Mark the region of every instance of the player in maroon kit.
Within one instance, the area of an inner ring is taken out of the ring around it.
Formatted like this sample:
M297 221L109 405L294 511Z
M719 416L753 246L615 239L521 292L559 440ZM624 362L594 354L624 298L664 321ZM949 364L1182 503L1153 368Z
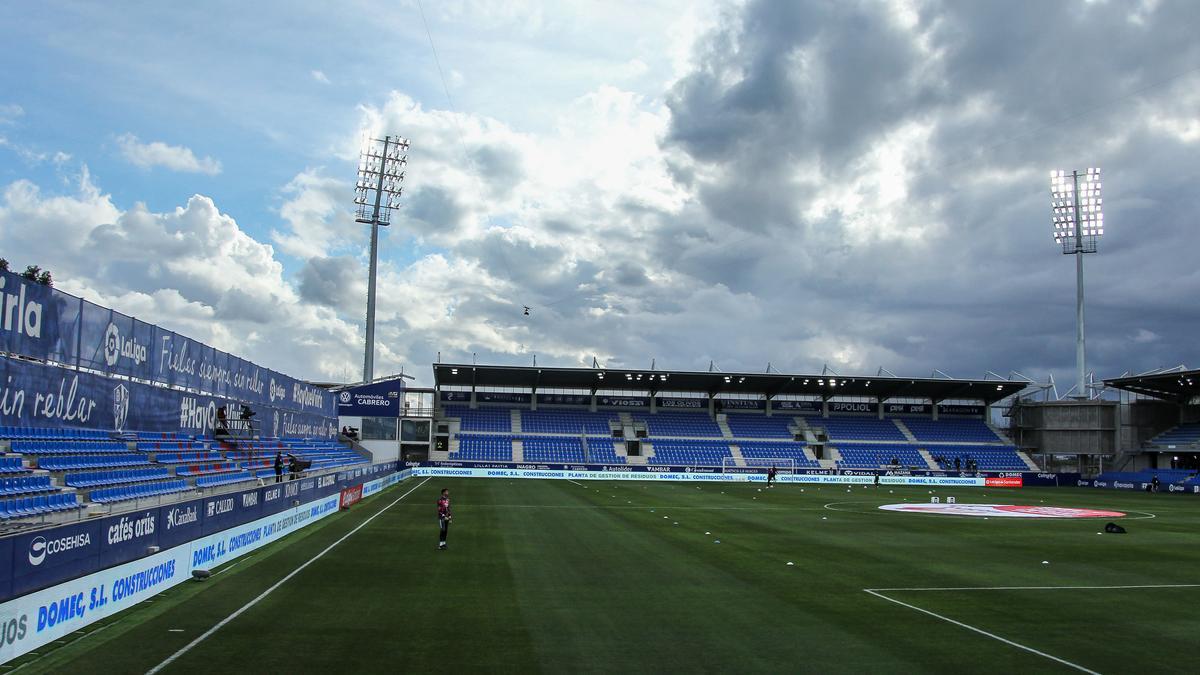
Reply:
M437 503L438 508L439 536L439 542L437 550L446 550L448 530L452 517L449 493L449 489L443 489Z
M776 475L776 467L773 465L769 467L767 474L767 481L768 487L773 487Z

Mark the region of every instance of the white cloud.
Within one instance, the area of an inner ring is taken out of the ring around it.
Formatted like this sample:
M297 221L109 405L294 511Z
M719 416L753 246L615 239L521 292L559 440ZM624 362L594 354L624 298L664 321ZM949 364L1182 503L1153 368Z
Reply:
M0 104L0 124L13 124L16 120L24 115L24 110L21 105L13 104Z
M127 133L116 138L122 155L126 160L143 169L162 167L173 171L214 175L221 173L222 168L220 162L210 157L197 158L191 149L183 146L174 146L158 141L143 143L135 135Z
M332 83L328 77L323 71L315 69L310 71L310 74L313 79L319 83L327 85Z

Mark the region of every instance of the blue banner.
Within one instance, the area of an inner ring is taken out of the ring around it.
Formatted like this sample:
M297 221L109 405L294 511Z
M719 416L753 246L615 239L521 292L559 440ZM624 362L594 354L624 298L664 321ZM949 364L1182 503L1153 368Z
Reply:
M607 407L619 407L623 408L634 407L649 407L649 399L644 397L603 396L597 397L597 405Z
M877 408L875 403L867 402L839 402L829 401L828 408L830 413L877 414Z
M477 403L506 403L529 404L531 400L531 395L526 393L502 392L476 392L476 399Z
M470 402L470 392L464 391L441 391L441 400L447 402Z
M983 417L987 407L975 405L945 404L943 405L938 405L938 411L939 415L949 415L962 416Z
M241 403L266 405L289 412L334 416L336 403L328 392L277 372L263 368L199 342L29 280L10 272L0 272L0 350L42 361L51 361L103 373L192 390L193 392L232 399Z
M590 395L564 394L544 394L538 393L537 398L538 404L583 406L590 405L591 401Z
M717 399L716 403L718 410L765 410L766 404L765 400L759 399Z
M337 394L338 416L386 417L400 417L402 410L402 402L404 397L405 385L402 379L397 379L369 384L345 389Z
M893 403L884 403L884 415L931 415L931 406L927 404Z
M821 413L822 409L821 402L808 400L776 400L772 402L772 410L780 410Z
M178 432L194 435L211 435L217 426L217 410L224 405L235 412L229 416L235 420L242 404L238 401L184 392L177 390L5 357L0 359L0 424L11 426L97 429L121 432L128 430ZM249 406L261 426L261 436L332 438L337 431L336 418L317 414L302 414L267 406L255 404Z
M20 595L52 584L56 582L91 572L98 568L102 538L101 522L85 522L13 537L12 573L12 595Z
M708 399L696 398L684 398L656 397L656 407L664 409L707 409L708 405Z

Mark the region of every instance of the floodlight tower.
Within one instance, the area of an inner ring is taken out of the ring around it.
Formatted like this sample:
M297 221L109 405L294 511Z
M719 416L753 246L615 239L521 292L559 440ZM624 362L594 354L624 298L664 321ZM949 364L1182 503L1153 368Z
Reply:
M1075 255L1077 272L1077 292L1076 397L1088 398L1085 381L1084 294L1083 254L1097 252L1097 240L1104 232L1101 191L1101 173L1099 168L1088 168L1086 172L1057 170L1051 172L1051 183L1054 237L1065 255Z
M370 255L365 334L366 338L363 377L365 383L373 382L374 343L376 298L376 285L379 227L389 225L392 210L398 208L403 189L404 172L407 162L408 140L397 136L386 136L382 139L372 138L362 152L358 169L354 202L357 206L356 222L371 225Z

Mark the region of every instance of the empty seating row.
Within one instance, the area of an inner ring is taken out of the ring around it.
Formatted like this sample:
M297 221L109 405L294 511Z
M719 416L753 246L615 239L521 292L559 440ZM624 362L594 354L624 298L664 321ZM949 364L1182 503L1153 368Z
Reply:
M100 430L86 429L60 429L33 427L0 426L0 438L9 439L105 439L110 437L109 432Z
M953 446L929 446L925 448L942 468L949 470L955 468L954 463L955 459L959 460L958 469L965 469L970 459L978 470L1014 470L1027 471L1031 468L1018 454L1016 448L984 445L955 445Z
M726 416L726 422L733 436L737 438L793 438L794 435L790 428L794 418L787 416L774 416L768 417L764 415L730 413Z
M90 453L121 453L128 452L128 447L125 443L118 441L86 440L20 440L11 442L11 448L13 452L28 454L59 454Z
M944 419L936 420L921 418L906 418L902 421L916 439L927 442L965 442L996 443L1002 441L982 419Z
M666 412L654 414L635 413L632 418L646 424L647 431L650 436L701 437L711 437L718 438L723 435L719 425L706 413L694 413Z
M190 463L208 462L217 461L223 459L221 453L212 451L204 451L200 452L168 453L159 453L155 455L155 462L163 464Z
M24 473L30 471L23 464L22 457L0 457L0 474L7 474Z
M0 519L12 519L80 508L82 506L74 493L58 493L49 495L42 495L11 500L0 501Z
M1192 423L1182 424L1166 431L1153 438L1151 442L1162 445L1166 444L1183 445L1188 445L1200 442L1200 424Z
M51 483L50 476L45 475L32 476L9 478L0 478L0 495L6 496L54 491L59 489Z
M479 461L512 461L512 441L507 437L481 436L459 436L459 452L449 454L451 459L457 459Z
M581 411L557 410L521 410L521 427L523 432L570 434L611 434L610 420L618 419L616 413Z
M128 453L124 454L102 455L69 455L41 457L38 461L38 468L54 471L72 470L105 467L116 467L144 465L149 463L149 456L145 454Z
M233 483L254 480L256 479L256 475L249 471L237 471L239 472L200 477L196 479L196 486L204 488Z
M649 458L649 463L663 465L687 465L720 466L725 462L725 458L732 458L728 442L696 440L664 440L660 439L652 441L653 456Z
M237 464L233 462L213 462L202 464L191 464L177 467L175 473L179 476L202 476L211 474L226 473L239 470Z
M741 442L737 444L742 457L748 460L773 459L788 459L792 460L796 468L820 468L819 462L809 456L805 451L805 445L800 443ZM748 461L747 465L756 465L757 462Z
M146 483L92 490L89 497L93 502L106 503L144 498L185 491L189 489L186 481L182 479L176 479L158 482Z
M492 408L485 408L473 409L461 407L446 408L446 417L456 417L460 419L461 423L460 429L464 431L488 431L505 432L512 431L511 413L510 409Z
M170 451L200 451L208 449L204 443L193 441L137 441L136 446L137 450L143 452Z
M1098 480L1119 480L1141 482L1151 482L1156 475L1162 484L1187 482L1197 471L1184 469L1143 469L1135 472L1103 472L1098 476Z
M808 426L816 428L823 428L831 440L862 441L907 441L906 437L891 419L881 419L862 417L831 417L812 419L808 420Z
M170 471L166 468L148 468L144 469L137 469L91 472L67 474L65 478L65 484L71 487L84 488L165 479L170 477Z
M927 464L915 446L900 444L837 444L836 448L841 454L841 460L839 466L851 468L877 469L881 467L896 464L909 467L928 468Z

